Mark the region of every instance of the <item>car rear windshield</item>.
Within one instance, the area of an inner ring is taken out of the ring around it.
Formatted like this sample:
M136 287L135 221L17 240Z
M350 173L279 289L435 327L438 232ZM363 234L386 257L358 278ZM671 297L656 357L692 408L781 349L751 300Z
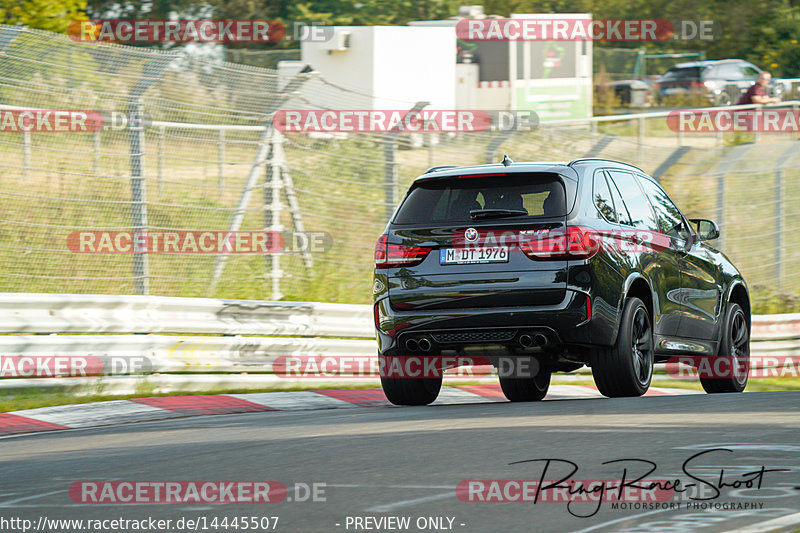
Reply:
M690 80L698 80L700 77L700 67L689 67L687 68L677 68L669 70L662 78L663 81Z
M469 222L473 220L470 213L474 210L492 209L524 211L526 215L512 214L513 218L550 217L566 216L566 197L564 187L560 179L555 174L528 174L500 175L480 177L458 177L427 180L417 184L400 207L394 220L394 224Z

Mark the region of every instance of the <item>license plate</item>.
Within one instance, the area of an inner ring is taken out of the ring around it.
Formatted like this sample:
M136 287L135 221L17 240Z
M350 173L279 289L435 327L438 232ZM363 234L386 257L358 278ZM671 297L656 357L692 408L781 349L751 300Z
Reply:
M466 264L497 263L508 262L508 247L480 247L478 248L448 248L440 249L440 264L444 265L451 264Z

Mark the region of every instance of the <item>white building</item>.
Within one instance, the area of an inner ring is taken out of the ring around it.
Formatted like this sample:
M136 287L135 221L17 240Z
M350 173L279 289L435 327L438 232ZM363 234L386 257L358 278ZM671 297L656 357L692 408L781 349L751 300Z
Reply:
M431 109L455 109L456 42L453 28L432 27L379 26L335 26L333 37L323 42L303 41L301 45L301 61L281 62L279 69L285 76L296 72L305 65L311 65L328 84L317 80L307 83L302 92L312 107L336 109L410 109L416 102L427 101Z
M301 61L282 62L278 68L285 77L309 64L328 83L318 80L307 82L302 89L304 107L338 109L409 109L417 102L429 102L427 109L534 110L543 121L564 118L583 118L592 116L592 41L460 41L456 35L457 19L412 22L409 26L347 26L327 27L325 40L303 40L301 46ZM552 15L516 14L511 18L530 18L591 19L590 14L566 14ZM483 16L479 6L467 6L464 18L479 18Z

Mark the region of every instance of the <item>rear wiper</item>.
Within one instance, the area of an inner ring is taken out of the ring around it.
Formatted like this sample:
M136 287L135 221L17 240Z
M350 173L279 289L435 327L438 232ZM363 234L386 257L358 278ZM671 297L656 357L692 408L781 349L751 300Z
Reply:
M527 216L528 214L526 210L506 209L476 209L470 211L470 217L475 220L485 218L500 218L504 217Z

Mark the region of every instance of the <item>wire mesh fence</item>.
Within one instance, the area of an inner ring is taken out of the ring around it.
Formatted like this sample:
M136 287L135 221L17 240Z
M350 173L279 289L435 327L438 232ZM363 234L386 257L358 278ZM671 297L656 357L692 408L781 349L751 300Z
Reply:
M277 69L280 61L301 60L300 49L274 50L227 49L225 53L225 59L230 62L271 69Z
M0 108L99 110L108 118L114 111L129 122L123 126L84 132L0 131L0 291L125 294L303 300L361 303L369 301L374 243L408 183L431 166L496 162L507 152L514 160L566 161L587 155L628 161L657 176L687 215L717 219L722 227L721 247L742 270L751 287L792 293L800 291L800 238L794 232L799 220L800 160L791 134L677 134L668 128L663 115L545 124L533 131L418 134L338 134L276 133L269 122L277 109L321 109L335 104L340 109L362 109L370 96L338 86L318 77L280 77L276 70L195 58L189 53L72 42L64 36L0 25ZM238 254L223 250L206 253L79 253L69 246L71 234L90 231L128 231L148 233L238 230L306 231L329 235L331 246L310 253ZM416 102L396 102L397 109L410 109Z

